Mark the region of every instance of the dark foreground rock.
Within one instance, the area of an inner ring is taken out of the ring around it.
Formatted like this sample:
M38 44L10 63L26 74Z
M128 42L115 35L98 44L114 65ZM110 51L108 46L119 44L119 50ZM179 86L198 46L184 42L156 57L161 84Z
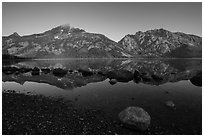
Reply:
M119 118L121 121L121 122L125 124L125 126L138 130L143 131L147 130L147 128L148 128L150 124L151 118L147 112L143 109L139 107L129 107L127 108L121 112L119 114Z

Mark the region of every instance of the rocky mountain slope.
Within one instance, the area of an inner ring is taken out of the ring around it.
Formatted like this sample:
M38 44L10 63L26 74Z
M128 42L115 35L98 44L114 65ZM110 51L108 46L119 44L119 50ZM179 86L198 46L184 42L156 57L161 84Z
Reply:
M7 37L3 37L2 47L2 51L3 55L8 55L27 58L112 58L135 57L154 57L183 58L202 57L202 38L194 35L190 35L178 32L174 33L163 29L159 29L151 30L144 32L139 31L134 34L136 35L127 35L123 38L117 43L111 40L105 36L101 34L89 33L81 29L77 28L70 27L69 25L62 25L47 31L43 33L30 35L26 36L21 36L15 33Z
M141 32L141 31L135 33L135 35L127 35L118 42L119 45L123 48L133 54L131 55L133 56L138 57L160 57L181 58L202 57L202 38L198 36L185 34L180 32L177 32L173 33L169 31L162 29L153 29L155 30L150 30L145 32Z
M7 54L20 57L39 58L57 58L55 57L62 58L66 57L87 58L100 58L105 57L110 58L114 57L118 58L123 56L123 52L121 48L117 46L117 43L113 41L101 34L89 33L81 29L73 28L68 25L62 25L64 26L59 26L43 33L26 36L20 36L16 33L13 34L7 37L3 37L3 54Z

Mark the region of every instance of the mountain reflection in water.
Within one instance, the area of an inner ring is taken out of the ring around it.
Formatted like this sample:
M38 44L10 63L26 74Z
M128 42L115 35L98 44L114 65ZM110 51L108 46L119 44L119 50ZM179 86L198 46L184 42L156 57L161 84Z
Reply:
M117 82L126 82L133 81L136 83L142 83L152 85L160 85L169 82L177 82L183 80L190 80L194 85L198 86L202 86L202 79L201 64L202 66L201 60L186 60L182 59L164 60L155 60L151 59L147 60L122 60L90 59L80 59L72 60L35 60L28 62L21 62L16 64L8 65L3 65L3 81L14 81L18 83L23 84L27 81L42 83L46 83L63 89L72 89L78 87L84 86L90 83L98 82L106 80L107 78L111 80L113 79Z

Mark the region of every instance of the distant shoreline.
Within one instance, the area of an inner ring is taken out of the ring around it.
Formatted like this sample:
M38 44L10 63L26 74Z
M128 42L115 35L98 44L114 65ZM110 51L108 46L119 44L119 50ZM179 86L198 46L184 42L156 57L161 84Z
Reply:
M173 59L202 59L202 57L200 58L160 58L162 57L154 58L146 57L142 57L136 58L138 57L130 58L72 58L74 57L69 58L65 57L67 58L27 58L15 56L7 56L3 55L2 58L2 60L81 60L92 59L90 60L95 59L107 59L112 60L116 60L120 59L118 60L124 59L122 60L135 59L141 59L152 60L156 59L160 60Z

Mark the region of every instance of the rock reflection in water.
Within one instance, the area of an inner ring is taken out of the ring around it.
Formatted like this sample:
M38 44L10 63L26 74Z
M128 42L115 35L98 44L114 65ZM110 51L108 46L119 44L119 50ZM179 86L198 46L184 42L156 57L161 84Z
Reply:
M142 83L152 85L160 85L169 82L176 82L182 80L189 80L196 86L202 86L201 60L190 60L190 63L180 66L178 65L178 61L186 63L182 60L173 60L177 63L173 65L172 60L128 60L116 60L112 61L108 60L76 60L78 61L66 60L61 62L57 62L57 66L62 66L59 68L55 68L56 66L55 61L51 62L47 64L45 63L51 61L37 60L39 61L21 62L16 64L10 65L3 65L2 72L3 70L3 81L14 81L18 83L23 83L26 81L31 81L41 83L47 83L63 89L68 89L87 85L89 83L103 81L108 78L110 80L110 84L113 85L119 82L126 82L133 81L136 83ZM15 78L12 76L15 75Z

